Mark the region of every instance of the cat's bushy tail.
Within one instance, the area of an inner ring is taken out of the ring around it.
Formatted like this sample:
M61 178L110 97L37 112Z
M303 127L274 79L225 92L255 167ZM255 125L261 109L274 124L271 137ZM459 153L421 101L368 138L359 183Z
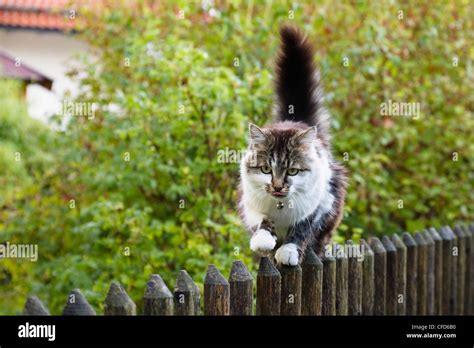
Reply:
M287 121L302 122L310 126L316 126L320 137L325 138L329 137L329 129L328 114L323 105L323 95L320 81L319 72L313 60L314 52L313 47L306 36L295 27L288 25L281 27L280 36L280 50L276 62L276 72L275 87L276 93L275 108L275 116L277 121Z

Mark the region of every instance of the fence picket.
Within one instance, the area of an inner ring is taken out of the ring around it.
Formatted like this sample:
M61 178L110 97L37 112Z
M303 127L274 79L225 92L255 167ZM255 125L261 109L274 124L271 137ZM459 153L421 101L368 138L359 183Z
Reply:
M257 284L256 315L271 316L280 315L281 289L281 276L278 270L269 259L268 257L262 257L260 261L259 270L257 276Z
M230 290L230 315L252 315L253 311L252 309L253 305L253 278L245 265L242 261L234 261L231 270L229 278Z
M374 254L372 250L368 244L364 239L361 239L360 246L364 253L363 266L362 289L363 289L362 296L362 315L374 315Z
M146 287L143 299L144 315L173 315L173 295L159 275L154 274L151 275Z
M397 255L397 249L388 236L384 236L382 239L383 246L386 251L386 315L397 315L397 288L398 278Z
M322 309L322 315L332 316L336 315L336 260L332 256L328 256L323 258L323 292L322 296L323 300Z
M443 243L440 234L434 228L430 228L429 232L431 236L434 241L435 257L435 261L434 284L434 315L442 315L442 310L443 296L442 292L443 288Z
M374 253L374 315L386 315L386 290L387 268L387 255L382 243L377 237L371 238L371 243L370 245Z
M323 264L319 257L315 253L312 248L308 248L305 254L302 264L302 315L321 315L322 295Z
M363 259L363 255L353 254L357 251L355 248L355 244L351 240L347 240L346 244L352 247L353 253L348 259L348 315L362 315L362 295Z
M104 314L112 316L132 316L136 315L136 306L135 304L128 295L122 285L116 281L112 281L107 295L105 300L104 307Z
M392 236L392 241L396 249L397 267L397 283L396 287L397 299L397 315L406 315L406 298L407 276L407 249L401 238L396 234Z
M409 233L405 232L402 236L402 239L407 249L407 260L406 264L407 266L406 271L407 275L406 300L406 315L417 315L417 279L418 265L417 246L415 241Z

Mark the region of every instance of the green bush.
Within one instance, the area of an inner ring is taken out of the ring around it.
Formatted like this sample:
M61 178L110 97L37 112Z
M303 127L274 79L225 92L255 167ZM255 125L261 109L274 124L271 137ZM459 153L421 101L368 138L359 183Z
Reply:
M335 240L373 234L392 233L466 221L473 217L472 183L474 139L472 66L474 51L470 46L474 35L468 4L436 2L344 4L325 0L322 4L300 3L236 3L220 4L212 16L196 4L182 1L152 5L140 3L132 9L120 7L82 14L87 19L82 36L96 52L83 56L85 70L70 75L80 80L84 91L74 101L97 104L94 118L73 117L65 131L40 135L19 124L8 123L12 116L25 118L25 109L13 109L0 115L3 122L20 134L13 139L11 131L0 130L0 141L8 141L0 150L1 180L7 182L16 177L29 178L15 187L20 197L8 195L0 213L3 239L19 243L38 243L40 259L37 263L9 260L0 264L0 274L7 274L1 286L0 308L7 314L19 312L28 293L35 292L58 314L71 288L80 287L99 312L111 279L119 280L139 305L148 275L158 272L172 288L178 269L186 269L201 287L207 265L213 263L227 275L233 259L243 259L252 271L256 270L244 231L236 213L238 164L217 161L219 149L244 150L248 121L263 125L271 119L272 83L272 64L278 41L278 29L283 22L293 22L305 29L314 41L326 91L326 103L333 116L335 154L351 172L345 217ZM380 105L388 100L421 103L421 118L381 117ZM11 163L11 152L24 145L44 155L24 158L24 166ZM176 15L180 9L184 11L184 20ZM18 104L14 97L8 96L9 103ZM459 65L453 66L453 57L458 57Z

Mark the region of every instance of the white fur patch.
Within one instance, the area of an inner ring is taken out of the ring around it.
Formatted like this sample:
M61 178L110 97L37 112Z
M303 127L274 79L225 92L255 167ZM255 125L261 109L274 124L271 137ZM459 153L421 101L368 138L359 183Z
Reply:
M257 252L258 252L272 251L276 244L276 240L275 239L269 231L263 229L259 229L252 237L250 241L250 247L252 251Z
M288 265L292 266L296 266L298 264L299 258L298 250L296 244L292 243L288 243L283 245L276 251L275 258L278 264Z

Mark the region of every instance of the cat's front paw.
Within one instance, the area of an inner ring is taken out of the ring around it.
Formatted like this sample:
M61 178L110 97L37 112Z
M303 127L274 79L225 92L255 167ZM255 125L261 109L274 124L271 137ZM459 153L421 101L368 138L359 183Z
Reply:
M268 231L264 229L260 229L255 232L251 238L250 243L250 247L252 251L257 252L267 252L273 250L276 244L276 240L274 236Z
M293 243L286 243L288 244L284 244L276 251L275 258L278 264L282 264L285 265L294 266L298 265L299 259L299 255L297 245Z

